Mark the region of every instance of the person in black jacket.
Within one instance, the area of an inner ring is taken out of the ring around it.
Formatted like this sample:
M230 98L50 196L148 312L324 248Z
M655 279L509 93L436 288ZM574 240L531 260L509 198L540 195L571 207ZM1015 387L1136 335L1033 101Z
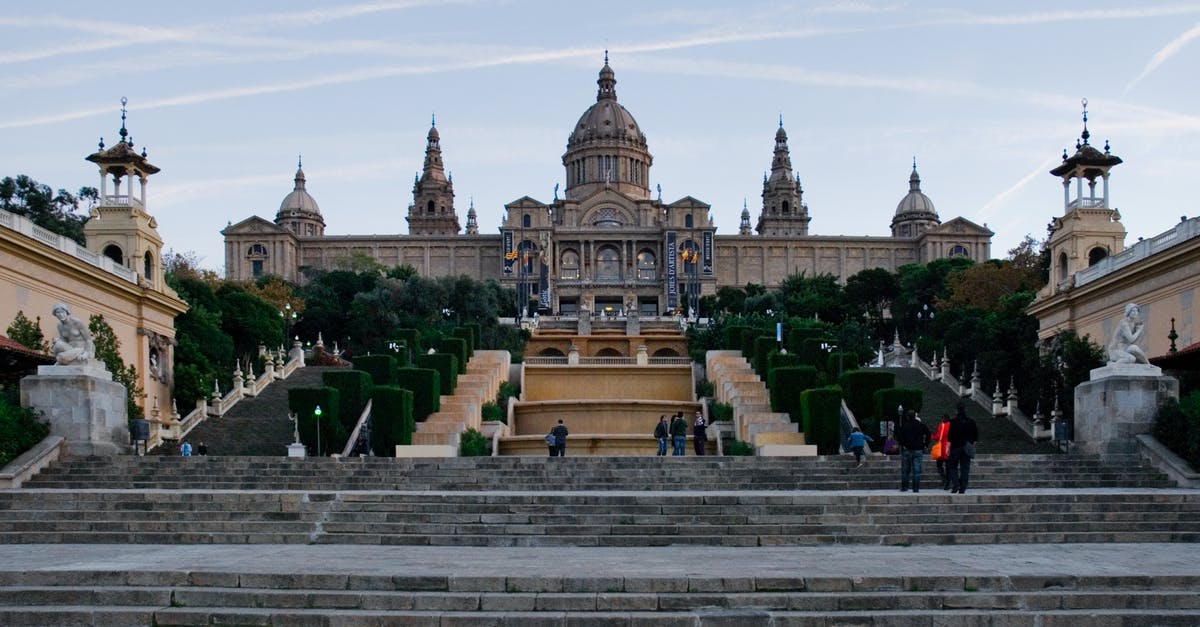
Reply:
M697 456L703 456L707 453L705 450L707 441L706 428L706 424L701 411L696 411L693 427L694 450Z
M975 445L978 439L978 429L975 421L966 414L965 407L960 403L955 417L950 423L948 439L950 443L949 470L951 493L965 493L969 478L971 461L975 454Z
M566 444L567 438L569 432L562 419L559 419L557 425L550 432L555 436L556 456L561 457L565 457Z
M686 455L685 448L688 426L686 421L683 417L681 412L677 412L673 418L669 430L672 437L673 445L672 456L682 456Z
M914 411L908 410L905 415L897 432L897 439L901 449L901 492L907 492L911 481L913 493L919 492L923 456L931 438L930 430L919 420Z
M670 435L668 426L665 415L662 415L659 422L656 426L653 435L657 441L658 447L657 456L665 456L667 449L667 443Z

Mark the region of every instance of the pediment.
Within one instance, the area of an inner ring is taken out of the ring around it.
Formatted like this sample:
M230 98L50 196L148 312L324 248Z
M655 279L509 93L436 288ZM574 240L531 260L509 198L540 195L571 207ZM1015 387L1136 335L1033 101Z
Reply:
M989 229L973 222L962 217L956 217L926 231L931 234L970 235L991 236L995 234Z
M252 216L249 218L245 219L222 230L221 233L226 236L249 234L289 234L289 231L272 222L258 216Z

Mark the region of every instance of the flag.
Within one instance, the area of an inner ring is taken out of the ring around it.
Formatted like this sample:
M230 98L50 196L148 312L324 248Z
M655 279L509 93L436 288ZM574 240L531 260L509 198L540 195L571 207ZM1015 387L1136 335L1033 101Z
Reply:
M515 251L510 251L505 254L505 259L508 260L513 260L517 259L518 255L519 254Z

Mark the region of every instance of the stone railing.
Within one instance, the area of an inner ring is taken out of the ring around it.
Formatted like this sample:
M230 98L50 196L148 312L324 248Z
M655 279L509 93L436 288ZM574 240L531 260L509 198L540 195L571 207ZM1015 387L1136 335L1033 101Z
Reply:
M1095 280L1140 260L1173 247L1200 236L1200 217L1188 220L1182 221L1174 228L1152 238L1140 240L1120 253L1105 258L1087 268L1074 274L1074 286L1078 287Z
M987 410L994 416L1007 418L1032 437L1043 438L1045 430L1020 410L1015 389L1010 385L1009 389L1002 392L998 386L995 393L989 395L981 389L978 373L973 373L969 380L969 385L962 383L950 373L950 366L947 359L943 358L939 367L927 363L914 351L911 365L932 381L939 381L962 399L972 401ZM963 379L967 378L964 368Z
M350 456L355 447L364 428L366 428L368 433L370 432L370 426L365 426L370 424L372 414L373 400L368 400L356 423L355 427L350 435L344 448L341 454L344 458Z
M0 225L36 240L50 247L77 258L131 283L138 284L137 273L105 256L97 254L78 244L74 241L36 225L29 219L11 212L0 210Z

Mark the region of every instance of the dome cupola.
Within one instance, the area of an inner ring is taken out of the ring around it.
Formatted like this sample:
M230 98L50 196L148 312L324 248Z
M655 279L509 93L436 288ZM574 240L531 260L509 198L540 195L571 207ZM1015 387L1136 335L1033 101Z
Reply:
M940 224L940 220L936 212L933 201L925 194L921 190L920 184L921 180L916 167L916 159L914 158L912 171L909 178L909 191L898 204L891 225L893 237L915 237L928 230Z
M281 202L275 221L278 225L287 229L300 236L310 237L323 235L325 224L316 201L306 190L306 178L302 168L302 160L298 159L298 168L294 177L294 188Z

